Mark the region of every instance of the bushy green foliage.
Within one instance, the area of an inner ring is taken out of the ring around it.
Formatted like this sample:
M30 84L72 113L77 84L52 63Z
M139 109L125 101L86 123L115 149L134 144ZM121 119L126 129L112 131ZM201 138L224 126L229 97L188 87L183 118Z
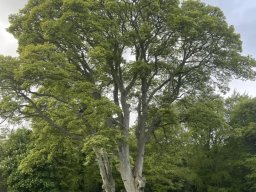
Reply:
M255 117L256 109L256 99L247 97L237 102L232 111L231 116L230 123L239 133L238 139L239 145L236 149L240 151L239 161L239 165L238 169L241 174L236 176L239 177L243 187L242 190L245 191L255 191L255 163L256 147L255 149L256 141L256 115Z
M96 191L100 186L97 175L91 178L92 174L89 172L93 172L97 173L97 170L93 170L89 168L84 168L83 163L85 158L78 144L73 142L69 139L54 135L44 135L39 138L30 131L25 129L19 129L13 133L3 146L3 157L1 160L1 169L4 173L3 175L7 180L8 191L19 192L40 191L44 192L49 191L54 191L58 192L65 191Z
M25 157L29 149L29 145L32 138L31 137L31 130L19 129L16 132L11 134L9 139L2 145L3 151L1 161L1 171L6 179L7 184L8 188L8 191L24 191L24 186L26 186L26 176L20 173L18 169L19 164L21 160Z
M148 144L147 149L148 154L145 160L145 171L144 173L147 177L147 186L146 191L163 192L202 192L206 191L229 192L253 192L255 189L255 138L255 125L252 111L255 100L250 98L238 100L228 112L232 112L230 122L225 120L226 107L225 109L223 100L219 97L213 96L202 97L194 99L185 100L172 106L169 110L163 108L161 114L165 121L158 130L155 131L153 140ZM86 162L86 156L82 151L83 145L79 142L63 137L55 132L49 132L42 128L35 132L27 129L19 129L13 132L6 141L1 140L1 159L0 164L2 181L1 185L3 192L8 185L8 191L18 192L27 191L88 191L97 192L101 190L100 179L97 166L92 155L88 165L84 166ZM122 189L122 184L117 181L117 188ZM242 124L238 124L239 120L238 117L243 117ZM134 140L131 140L132 146L134 145ZM33 126L43 125L40 123ZM118 177L117 171L114 175ZM168 115L173 116L168 119Z

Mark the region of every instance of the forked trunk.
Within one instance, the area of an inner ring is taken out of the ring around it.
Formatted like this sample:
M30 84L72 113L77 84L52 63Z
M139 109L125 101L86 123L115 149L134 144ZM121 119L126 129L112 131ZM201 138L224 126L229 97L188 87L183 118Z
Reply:
M126 192L144 192L144 190L146 182L144 178L142 176L138 175L138 172L134 170L132 170L130 162L129 156L126 156L129 154L128 150L128 146L127 144L123 144L119 149L120 168L119 169L121 175L125 188Z
M129 145L127 142L129 138L129 128L130 114L129 107L131 106L126 103L127 99L125 93L121 94L121 100L123 112L123 130L124 135L127 140L120 143L118 148L119 154L119 161L120 163L119 170L126 192L144 192L145 185L146 181L145 180L142 176L143 164L144 157L145 143L143 139L141 143L140 144L138 154L137 154L139 158L139 161L136 160L136 164L134 170L132 167L130 160L130 156Z

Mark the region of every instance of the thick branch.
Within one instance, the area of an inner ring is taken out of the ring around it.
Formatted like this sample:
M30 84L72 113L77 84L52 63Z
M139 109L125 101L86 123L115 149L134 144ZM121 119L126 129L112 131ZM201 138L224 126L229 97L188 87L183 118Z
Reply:
M29 102L36 111L38 113L38 117L42 118L45 121L53 128L57 131L61 132L63 134L68 136L73 139L81 141L84 139L80 136L69 133L67 130L62 127L57 125L58 124L55 124L53 120L41 111L37 106L32 99L31 99L25 94L21 92L17 92L17 94L18 94L23 97L23 98Z

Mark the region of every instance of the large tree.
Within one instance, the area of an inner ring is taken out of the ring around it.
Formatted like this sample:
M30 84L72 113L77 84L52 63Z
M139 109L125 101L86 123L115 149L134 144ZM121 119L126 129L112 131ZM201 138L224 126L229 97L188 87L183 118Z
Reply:
M115 191L115 185L108 153L117 157L119 171L126 191L131 192L143 191L146 183L143 173L145 146L154 132L162 124L162 119L157 115L153 117L148 113L154 108L156 114L161 112L162 103L172 103L182 96L196 93L208 87L217 87L224 90L227 81L233 76L247 78L253 75L252 67L256 64L253 59L241 55L241 42L233 27L228 25L222 12L219 8L206 5L200 1L158 0L99 0L95 1L87 0L30 0L24 8L17 14L10 17L11 24L9 31L18 39L20 58L16 59L8 58L1 58L1 70L2 116L18 116L40 120L50 128L74 139L86 142L86 147L91 146L97 157L105 191ZM130 152L129 139L134 132L136 139L136 152L133 156ZM131 125L131 111L136 117L135 126Z

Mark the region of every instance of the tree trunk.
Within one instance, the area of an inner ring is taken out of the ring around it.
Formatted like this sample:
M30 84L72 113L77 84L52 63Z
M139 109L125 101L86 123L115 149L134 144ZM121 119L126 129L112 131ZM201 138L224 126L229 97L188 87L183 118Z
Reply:
M100 171L101 176L103 183L102 188L104 192L115 192L115 182L112 174L112 170L111 165L109 161L107 153L103 150L105 149L94 149L97 158L98 164Z
M142 175L143 169L144 160L145 146L145 139L144 134L141 134L137 144L138 145L137 152L136 160L135 165L134 173L135 181L136 185L139 190L139 192L143 192L146 184L146 180L145 179Z
M126 103L127 99L126 97L127 97L125 93L121 93L121 103L123 111L123 132L125 139L126 140L120 143L118 149L119 153L119 157L120 165L119 170L126 192L144 192L145 184L146 183L144 177L143 179L142 174L144 155L145 146L144 139L144 134L142 135L143 141L142 139L143 144L142 147L138 147L140 152L136 155L140 154L138 164L140 165L135 167L133 170L130 160L130 154L128 141L129 139L129 129L130 113L129 109L130 105Z
M129 148L128 144L124 143L119 147L119 152L120 166L119 170L125 187L126 192L143 192L145 187L146 182L144 178L136 173L138 173L138 172L134 170L134 171L132 170L129 157Z

